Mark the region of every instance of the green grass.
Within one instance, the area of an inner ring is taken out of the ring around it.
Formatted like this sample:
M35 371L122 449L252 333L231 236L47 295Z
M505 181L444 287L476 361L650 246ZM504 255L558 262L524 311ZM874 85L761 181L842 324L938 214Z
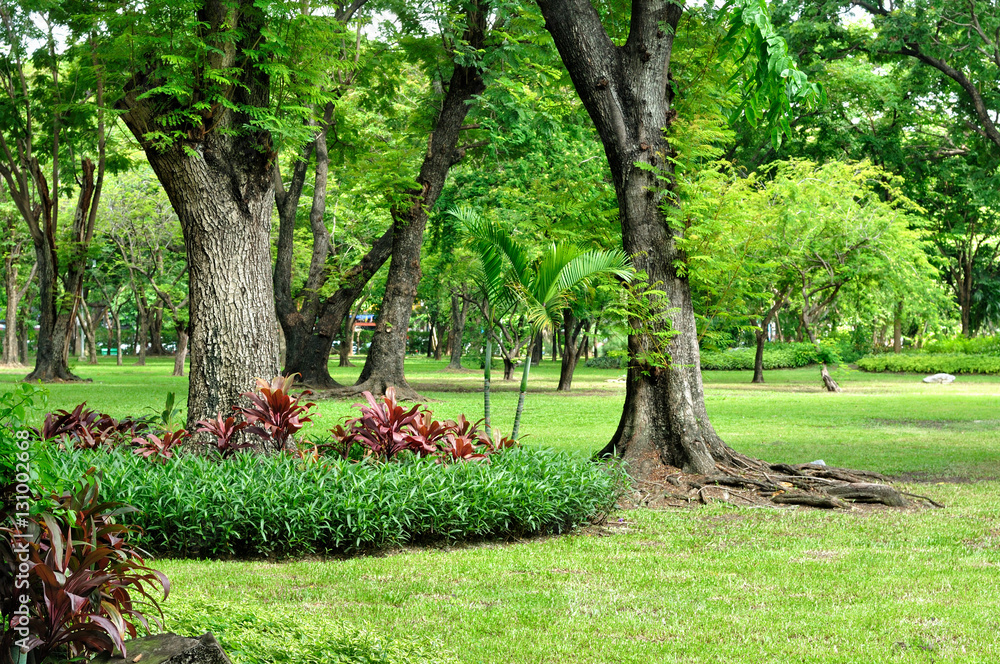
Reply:
M1000 660L1000 450L998 442L1000 377L962 376L952 385L924 385L919 376L836 372L844 393L824 393L816 368L766 372L767 385L750 385L748 372L705 372L708 411L718 432L738 450L773 461L804 462L813 460L907 476L909 489L947 503L947 510L825 512L795 509L736 509L719 505L687 511L626 511L615 514L608 525L567 536L455 548L417 548L346 559L263 562L156 561L172 580L167 627L191 633L210 628L236 651L236 664L282 652L292 632L299 641L334 639L347 625L386 637L425 637L462 662L996 662ZM579 367L572 394L556 394L557 367L546 361L533 374L524 426L528 443L587 454L601 446L615 429L624 393L616 371ZM66 407L83 400L117 415L161 405L167 390L183 391L184 380L169 378L169 362L155 361L145 368L77 367L94 384L53 386L51 406ZM480 393L481 375L443 373L443 364L419 359L408 362L408 376L439 416L482 413ZM516 399L516 382L501 384L493 400L497 424L508 430ZM349 402L320 402L324 428L353 410ZM333 370L338 380L349 381L361 368Z

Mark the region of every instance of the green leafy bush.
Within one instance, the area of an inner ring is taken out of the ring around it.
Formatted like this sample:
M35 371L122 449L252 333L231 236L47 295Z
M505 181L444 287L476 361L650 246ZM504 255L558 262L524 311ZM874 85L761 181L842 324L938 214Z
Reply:
M920 353L887 354L886 353L866 356L857 362L859 369L870 372L909 372L929 374L939 373L960 374L1000 374L1000 357L954 353Z
M226 462L186 453L153 465L126 450L70 450L55 456L61 475L76 476L93 464L102 474L102 489L107 499L132 505L142 510L125 518L145 531L140 544L154 552L207 557L282 555L372 549L412 542L504 537L564 531L611 507L622 484L621 470L562 453L515 448L493 456L489 463L443 464L409 455L394 463L354 462L331 457L309 464L289 455L237 455Z
M987 336L970 338L960 337L933 340L927 343L922 350L928 353L937 354L963 354L984 355L996 357L1000 357L1000 336Z
M585 366L590 368L609 369L623 369L625 366L625 358L620 356L607 356L593 357L585 361Z
M763 360L764 369L773 369L796 368L819 362L822 358L816 348L810 343L774 343L765 345ZM755 348L750 347L728 349L723 351L709 351L701 354L701 369L706 370L750 370L754 369Z

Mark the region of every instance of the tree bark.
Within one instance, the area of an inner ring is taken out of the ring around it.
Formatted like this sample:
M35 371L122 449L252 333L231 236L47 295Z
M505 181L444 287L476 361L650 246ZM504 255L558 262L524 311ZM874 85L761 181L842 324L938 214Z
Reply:
M416 180L421 189L408 190L408 202L392 208L393 228L393 246L385 292L376 321L372 343L359 379L350 392L368 391L381 396L389 386L394 386L399 397L412 399L418 396L405 380L404 363L410 316L421 274L420 259L424 231L429 210L435 203L442 190L450 168L461 160L466 150L458 146L459 135L471 101L486 89L478 66L456 63L428 144L427 152ZM464 39L473 49L484 49L487 16L485 10L477 7L467 12Z
M162 342L163 310L162 306L158 305L151 306L149 312L149 354L155 356L162 356L166 354Z
M342 387L330 376L328 366L334 339L338 338L351 308L369 281L389 257L392 245L393 229L389 227L360 261L341 276L339 289L324 299L319 294L330 275L326 259L332 248L332 240L324 222L329 166L327 136L332 120L334 107L331 102L324 111L324 123L313 142L306 146L295 165L286 190L280 175L275 169L276 197L279 219L278 248L273 277L277 318L285 335L286 353L283 371L285 375L298 375L298 382L317 388L333 388ZM291 289L295 219L305 179L307 165L313 150L316 154L315 180L310 218L313 241L309 272L302 291L294 296Z
M454 293L451 295L451 324L449 336L449 343L451 347L451 354L449 364L447 368L453 370L460 370L463 368L461 364L461 359L464 347L463 340L464 330L466 325L468 310L468 300ZM459 301L461 301L461 305L459 308Z
M665 464L704 474L714 472L716 463L726 461L734 454L715 433L705 411L696 329L688 282L674 266L685 258L675 244L675 233L662 210L664 190L658 178L671 175L674 152L663 133L673 120L668 72L674 33L683 9L679 4L661 0L633 3L629 36L624 45L616 46L604 31L598 13L588 0L538 0L548 28L579 94L597 128L607 156L618 199L624 247L637 270L646 272L651 283L666 294L660 310L678 333L669 343L670 366L649 366L639 362L656 339L640 330L653 322L631 321L636 332L629 336L630 357L624 409L617 431L602 453L621 455L632 463L633 472L642 478Z
M536 335L534 344L532 346L531 361L534 366L538 366L542 360L543 350L543 338L542 333L540 330Z
M272 178L273 146L269 132L255 127L251 118L242 112L219 107L206 113L201 124L187 127L188 138L165 147L152 144L146 133L158 125L161 115L174 101L143 93L161 83L147 71L133 79L119 102L123 119L139 143L177 213L183 231L189 267L190 345L191 360L188 399L188 428L194 430L197 421L232 412L232 407L244 403L241 393L252 389L256 377L270 378L278 373L278 348L271 276L270 225L274 194ZM267 18L253 0L240 0L238 8L218 0L207 0L196 13L210 39L219 31L240 36L237 44L220 40L217 50L206 56L217 69L236 66L241 53L258 47ZM262 69L246 66L240 71L238 84L233 86L232 101L246 107L265 108L269 105L270 78Z
M902 348L902 319L904 304L901 299L896 306L893 327L893 352L897 354L901 352Z
M174 367L172 375L176 377L180 377L184 376L185 362L187 354L189 336L185 327L178 326L177 332L178 336L177 349L176 347Z
M21 249L20 242L12 252L5 257L5 284L6 304L5 331L2 364L7 365L20 365L24 360L19 358L18 328L19 324L19 308L22 300L28 291L37 271L37 265L33 266L27 279L22 287L18 289L18 267L17 262L20 256Z
M564 342L559 382L556 391L570 391L574 372L587 341L581 344L579 340L580 335L588 326L585 321L580 320L575 317L571 309L567 308L563 310L563 334Z
M349 367L354 366L350 361L350 356L353 349L353 340L356 323L356 313L348 313L345 317L343 324L343 333L340 342L338 367Z
M767 338L767 330L772 320L776 320L780 309L783 305L785 297L785 291L777 293L773 304L765 316L759 328L755 330L756 344L754 367L754 375L751 382L764 384L763 367L763 359L764 345Z

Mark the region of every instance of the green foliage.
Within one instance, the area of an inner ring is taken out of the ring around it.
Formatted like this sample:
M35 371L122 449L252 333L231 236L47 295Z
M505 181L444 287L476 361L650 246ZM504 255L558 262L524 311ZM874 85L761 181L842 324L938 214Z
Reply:
M660 282L650 284L648 276L645 272L638 272L631 281L622 287L606 285L599 287L609 291L612 298L604 313L618 325L622 331L633 336L641 345L636 348L629 348L630 358L642 370L669 367L671 362L669 347L671 339L678 334L673 328L669 314L674 310L664 305L669 304L669 299Z
M92 465L103 474L102 486L106 498L138 506L141 510L127 519L143 529L142 545L152 551L193 556L299 555L316 552L368 550L420 541L445 541L514 536L565 531L610 508L621 485L621 468L595 464L563 453L513 448L485 463L439 464L432 460L408 457L395 464L358 463L329 457L308 465L287 455L263 456L242 454L224 462L191 454L182 454L156 465L123 451L91 452L69 451L55 459L60 474L73 477Z
M773 343L765 345L763 360L764 369L782 369L802 367L822 361L821 354L812 343ZM701 353L701 370L752 370L754 366L755 348L733 348L728 350Z
M982 336L970 338L959 336L951 338L934 339L925 344L922 350L928 353L944 353L953 354L958 353L984 355L1000 357L1000 336Z
M585 361L585 366L590 368L609 369L621 369L626 367L625 358L619 355L606 355L599 357L594 357L590 358Z
M28 434L17 435L19 431L27 432L29 422L33 420L36 410L44 407L48 395L44 389L28 383L21 383L11 390L0 393L0 487L12 482L16 474L15 469L20 448L18 442ZM33 481L38 480L37 469L33 469L31 473Z
M996 356L938 352L930 353L915 352L895 354L885 353L866 356L857 362L858 368L864 371L875 372L908 372L928 374L940 373L959 374L1000 374L1000 357Z

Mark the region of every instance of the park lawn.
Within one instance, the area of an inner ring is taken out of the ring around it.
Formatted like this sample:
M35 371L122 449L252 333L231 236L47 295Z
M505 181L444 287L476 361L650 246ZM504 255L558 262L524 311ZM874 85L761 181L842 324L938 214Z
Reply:
M479 662L1000 662L1000 447L997 436L1000 377L961 377L952 385L923 385L917 376L838 372L844 393L828 394L819 389L817 368L766 372L767 385L750 386L747 372L706 372L707 409L718 432L739 451L771 460L797 463L823 458L828 464L872 469L906 478L909 489L948 504L947 510L857 510L846 514L794 509L737 509L721 505L663 512L632 510L613 513L607 525L564 536L509 543L392 551L383 556L283 562L156 561L172 580L172 595L165 605L169 628L191 633L212 628L234 652L234 663L278 661L291 640L307 643L352 626L392 638L424 638L444 656ZM624 392L614 371L579 368L572 394L555 393L558 367L546 361L533 372L524 425L527 443L588 454L599 448L615 430ZM95 378L92 384L53 385L50 407L65 408L84 400L115 415L149 411L161 404L168 390L183 392L186 381L169 377L170 363L157 359L146 367L78 366L77 373ZM480 373L442 372L443 364L416 357L407 363L409 379L439 416L481 415ZM508 430L516 398L516 382L496 382L494 422ZM352 411L352 401L323 401L314 437ZM334 369L335 378L347 383L361 368Z

